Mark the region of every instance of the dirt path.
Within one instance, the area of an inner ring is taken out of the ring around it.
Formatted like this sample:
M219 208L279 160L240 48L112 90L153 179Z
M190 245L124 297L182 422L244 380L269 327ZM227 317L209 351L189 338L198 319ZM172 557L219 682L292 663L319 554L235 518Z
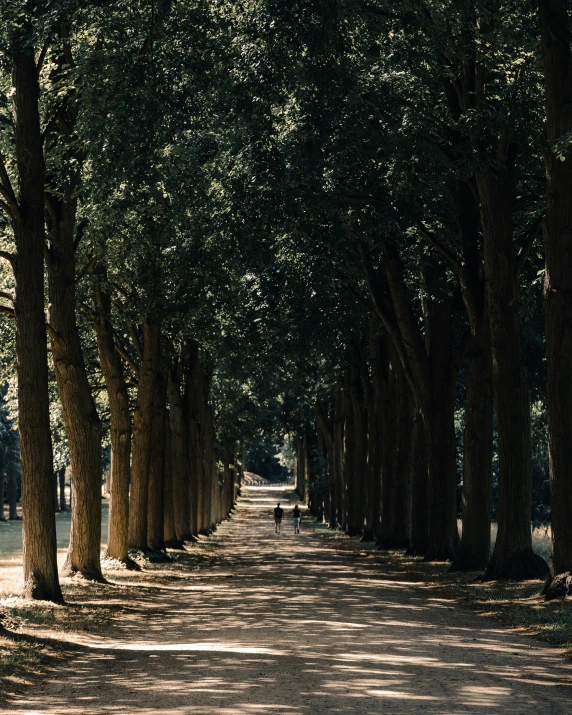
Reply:
M281 535L275 535L270 512L278 496L284 505L293 498L289 492L249 487L235 517L199 548L210 549L215 544L212 567L192 573L169 586L146 589L144 598L116 622L111 635L90 638L88 648L56 679L30 689L3 711L33 715L116 713L128 714L291 715L410 713L445 715L465 713L566 715L572 711L572 666L553 650L534 640L502 629L497 624L427 592L416 590L388 576L350 552L334 549L332 542L306 530L294 537L289 518L284 522Z

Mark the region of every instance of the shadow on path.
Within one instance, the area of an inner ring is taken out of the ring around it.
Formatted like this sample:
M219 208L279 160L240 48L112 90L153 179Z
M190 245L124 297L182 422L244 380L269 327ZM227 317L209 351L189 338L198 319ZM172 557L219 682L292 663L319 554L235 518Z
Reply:
M209 556L209 566L161 587L139 589L139 598L117 618L112 632L84 639L83 648L64 674L29 691L2 712L55 715L59 713L89 715L97 713L251 715L270 713L301 715L328 713L362 715L385 713L422 713L429 715L472 713L523 715L541 710L552 715L571 713L572 668L556 651L530 638L510 632L448 600L434 597L379 571L379 565L364 563L354 553L335 549L328 540L304 529L294 536L289 517L284 520L281 535L275 535L271 509L279 499L289 515L295 496L286 488L251 487L246 489L235 516L195 547Z

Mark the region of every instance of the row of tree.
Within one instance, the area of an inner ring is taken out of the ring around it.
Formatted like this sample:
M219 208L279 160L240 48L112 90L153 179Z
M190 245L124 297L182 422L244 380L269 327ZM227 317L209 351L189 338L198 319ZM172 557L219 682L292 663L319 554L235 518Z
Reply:
M555 574L571 571L572 551L568 506L572 497L569 266L569 41L567 1L409 0L396 6L386 0L325 2L257 0L247 4L177 0L115 4L55 2L49 6L6 0L2 7L0 90L0 195L4 215L2 312L13 321L15 342L5 340L3 368L8 375L16 357L25 539L26 593L60 599L56 570L50 413L57 412L49 379L53 369L72 470L72 539L66 568L100 579L98 523L102 441L109 434L112 456L110 555L125 559L127 549L175 543L210 526L228 510L232 468L247 441L291 436L313 509L325 508L331 525L465 568L487 568L488 578L542 576L549 568L531 549L532 455L543 451L543 429L531 431L530 395L547 419ZM498 538L489 562L493 480L497 491ZM458 461L462 462L463 535L457 529Z
M572 537L568 515L572 495L571 446L570 255L570 61L569 9L566 0L548 0L537 3L439 2L371 3L366 7L336 2L336 11L308 10L304 32L305 57L297 66L295 102L276 121L291 185L292 203L305 219L306 251L329 263L340 288L353 295L363 314L345 332L341 356L329 361L338 377L320 377L316 407L318 433L309 421L298 432L300 482L310 467L309 452L326 455L328 476L327 504L330 523L395 546L405 546L429 559L451 559L457 568L486 568L487 578L546 577L549 566L533 552L531 539L532 459L530 393L533 389L546 407L554 574L569 573L572 567ZM457 441L455 421L460 404L463 412L462 464L463 536L457 531ZM493 459L498 459L498 533L494 553L489 558ZM543 332L537 289L542 283L545 324ZM544 252L534 243L541 232L544 238ZM291 13L282 22L292 28Z

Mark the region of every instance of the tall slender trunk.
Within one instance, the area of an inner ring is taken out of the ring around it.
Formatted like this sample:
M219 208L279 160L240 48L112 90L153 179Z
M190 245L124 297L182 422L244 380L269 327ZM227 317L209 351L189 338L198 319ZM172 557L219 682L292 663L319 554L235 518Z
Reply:
M455 390L457 367L453 359L453 338L451 321L452 299L448 291L445 265L441 261L423 266L421 275L427 292L422 301L425 330L425 347L429 358L430 384L419 391L419 404L423 415L429 472L428 507L428 544L426 556L428 560L454 560L459 547L459 536L457 524L456 485L456 438L454 422Z
M344 441L343 437L344 431L343 392L343 386L339 380L336 387L334 410L333 434L334 448L333 456L334 458L334 482L336 506L336 514L335 519L338 525L342 525L344 517L344 478L343 474L344 462Z
M367 461L368 451L367 415L365 408L363 388L356 356L352 362L350 391L353 413L355 436L355 444L353 478L352 482L353 490L353 501L352 520L349 531L355 534L361 534L367 538L371 535L365 532L367 527L371 526L365 522L368 511L368 495L367 490L369 465Z
M458 555L453 565L453 569L484 569L488 564L490 553L492 466L493 437L493 415L494 401L492 379L492 363L490 347L488 318L485 314L474 337L469 357L466 381L466 417L464 435L462 536Z
M148 487L151 448L153 407L160 349L160 321L155 315L151 315L143 320L143 352L139 374L137 400L133 418L132 458L130 508L128 537L130 548L146 550L147 545Z
M17 30L12 35L12 72L15 146L18 177L18 199L13 198L12 221L16 250L13 262L15 282L15 311L19 425L22 484L24 597L63 602L57 571L55 515L52 493L53 466L49 414L47 347L44 303L44 165L38 104L39 86L33 48L29 44L26 30ZM2 177L3 186L8 182ZM9 185L4 187L12 193Z
M315 409L318 427L322 436L326 453L329 499L327 520L330 528L334 529L336 527L337 509L337 501L335 471L336 467L335 462L335 451L332 425L328 419L326 412L319 400L315 405Z
M383 452L383 415L387 382L384 354L383 340L377 333L377 324L370 320L370 359L372 370L372 388L369 431L370 435L371 485L371 516L373 527L373 536L376 542L380 539L381 531L381 495Z
M567 0L539 0L546 99L548 138L546 158L547 206L544 230L545 262L544 303L547 352L547 392L553 559L553 572L557 574L572 572L572 417L572 157L569 150L563 162L555 150L555 143L572 130L572 55L569 30L570 18Z
M187 431L181 393L179 372L177 366L169 373L168 392L170 409L169 413L171 433L172 455L174 514L175 533L179 542L192 541L191 524L190 479L189 456L186 443Z
M395 363L393 359L388 366L386 394L382 416L383 421L382 428L382 471L381 494L381 524L378 545L383 547L392 543L393 515L392 497L395 492L394 483L397 477L396 473L397 465L397 452L396 448L398 434L397 427L398 423L396 419L398 404L398 389Z
M467 181L460 181L458 191L458 222L463 252L463 262L459 271L461 290L471 330L472 342L468 358L468 366L466 382L466 415L464 437L462 535L458 555L452 567L453 570L485 568L489 561L490 545L494 394L492 380L492 358L490 338L490 327L484 279L482 275L479 242L480 210L474 190Z
M214 429L213 412L212 408L207 402L204 407L205 436L203 454L203 468L205 485L204 518L205 529L208 533L217 525L213 523L214 482Z
M481 215L484 238L484 257L493 362L493 382L495 391L499 449L499 479L498 534L491 562L485 574L486 579L506 578L521 579L543 577L549 572L545 561L533 552L531 536L532 476L531 435L529 394L524 369L518 310L518 272L513 240L512 203L512 166L508 158L505 166L498 166L496 172L485 170L477 176L481 201Z
M428 548L428 467L425 440L425 429L422 416L418 411L414 419L410 467L410 480L411 484L410 501L410 541L408 550L410 554L425 556Z
M103 280L102 285L94 285L95 321L95 328L99 358L108 396L111 445L111 490L108 526L108 540L107 553L110 558L124 562L128 561L129 488L131 473L131 421L128 391L120 358L115 348L111 318L111 296L103 287L106 281L105 267L100 266L96 272Z
M360 534L362 525L359 518L359 505L358 500L360 496L355 472L356 462L356 428L354 412L352 401L352 380L351 371L347 370L344 379L344 458L345 500L344 527L346 532L351 536Z
M66 190L61 197L49 197L49 246L47 264L51 348L59 395L68 442L71 467L74 476L72 484L72 518L70 540L64 571L67 575L79 572L88 579L102 580L100 561L101 523L101 426L87 376L76 318L75 231L77 201L73 187Z
M150 549L157 551L165 550L164 537L164 474L165 468L166 434L165 422L168 416L166 408L167 394L167 376L159 369L157 375L155 390L152 421L152 432L148 487L148 509L147 542Z
M198 534L198 460L200 431L198 405L199 396L198 342L191 340L185 340L185 350L187 357L185 372L185 386L183 404L186 427L187 458L189 467L189 498L190 502L189 519L189 528L191 535Z
M165 433L165 439L166 443L165 454L164 493L163 501L164 507L163 530L163 538L165 547L174 548L181 548L182 544L177 537L175 528L174 507L173 474L173 452L174 448L170 420L170 414L166 416Z

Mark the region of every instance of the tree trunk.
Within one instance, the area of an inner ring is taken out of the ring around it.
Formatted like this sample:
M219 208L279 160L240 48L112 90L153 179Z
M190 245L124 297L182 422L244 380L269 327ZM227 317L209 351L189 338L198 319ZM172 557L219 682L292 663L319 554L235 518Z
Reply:
M212 501L212 470L211 453L213 436L210 415L210 407L207 400L206 375L205 376L205 383L203 408L201 416L201 421L204 426L202 452L202 470L203 492L203 530L205 534L209 534L212 527L211 517Z
M547 564L532 551L531 528L532 480L531 435L529 396L524 369L518 310L518 273L513 241L512 206L512 180L510 166L498 166L496 172L484 171L477 176L481 205L481 213L484 241L484 254L493 364L493 381L495 392L499 450L499 478L498 533L493 556L484 577L491 579L503 578L522 579L544 577L548 572Z
M429 385L419 385L418 400L424 423L429 474L428 497L428 544L426 558L430 560L454 560L459 547L459 537L457 525L456 488L457 479L456 466L456 438L454 422L455 390L457 366L453 356L453 340L451 318L453 300L447 288L446 268L442 262L435 261L422 267L422 278L426 291L422 301L425 331L425 346L429 360L430 380Z
M556 575L572 571L572 294L572 160L569 150L563 162L555 150L555 143L572 130L572 58L569 29L570 21L567 0L539 0L547 113L548 145L546 156L547 206L544 230L545 262L544 301L547 353L547 391L552 538L553 544L553 570Z
M147 540L148 489L152 431L152 418L160 348L160 322L156 316L152 315L143 321L143 352L138 381L137 401L133 417L132 470L128 540L131 548L144 550L148 547Z
M333 437L334 443L334 473L336 509L336 525L342 525L344 517L344 478L343 474L344 462L344 424L343 401L343 387L341 381L337 382L334 409Z
M74 478L72 483L73 504L70 540L64 571L68 575L78 572L91 580L102 580L100 561L101 523L101 426L87 376L76 318L75 233L77 206L74 186L69 186L62 196L48 198L50 220L48 221L50 242L47 263L50 333L52 354Z
M410 471L411 490L410 495L410 540L408 552L413 555L425 556L428 548L428 467L425 440L425 429L421 414L417 413L414 420L413 429Z
M306 455L304 447L303 437L298 437L297 454L297 459L296 463L297 467L296 472L296 484L295 489L302 503L306 503Z
M156 551L161 551L165 549L164 538L164 474L165 468L166 434L165 424L167 417L166 403L167 399L167 379L165 374L159 369L157 377L155 388L149 473L148 490L148 509L147 542L150 549Z
M172 453L174 516L175 531L177 540L181 543L192 540L191 524L190 477L189 456L186 443L187 431L181 393L179 372L177 367L169 374L168 389L170 411L169 411L171 435Z
M345 504L344 525L345 531L351 536L360 534L363 525L360 521L360 506L357 502L360 496L355 472L356 462L356 429L352 397L352 376L349 369L344 377L344 452Z
M354 464L352 484L353 490L353 516L349 531L355 534L362 534L362 538L370 539L372 533L367 533L366 528L370 529L371 525L366 523L366 518L368 514L368 500L367 485L369 480L368 450L367 415L360 372L357 362L357 356L353 357L351 373L351 397L353 413L355 436L355 443Z
M191 340L185 340L185 350L187 355L185 387L183 405L186 424L187 461L189 469L189 498L190 502L189 519L189 529L192 536L198 534L198 477L200 428L199 419L198 403L200 398L199 379L198 342Z
M129 496L129 488L131 476L131 421L128 391L120 358L115 348L112 325L110 321L111 309L111 295L103 288L107 278L105 270L102 265L95 273L103 278L103 285L95 285L93 293L95 308L95 328L99 358L108 396L111 445L111 483L107 554L110 558L128 563Z
M385 398L387 387L387 367L385 357L385 351L382 338L377 334L377 324L370 320L370 360L372 368L372 388L369 431L370 437L371 483L371 515L374 539L378 542L381 534L381 495L383 452L383 413L385 406Z
M393 519L392 514L393 510L392 497L395 492L394 483L397 478L397 452L396 448L398 436L398 422L396 418L398 410L398 388L395 362L391 361L388 366L386 397L382 414L382 470L381 493L381 524L378 545L382 547L391 545L393 540Z
M335 470L336 468L335 462L333 430L330 424L325 411L319 400L315 405L317 424L324 442L326 453L328 480L329 499L328 520L329 528L334 529L336 525L337 511Z
M29 45L27 31L14 31L12 38L14 132L18 183L18 206L15 197L12 225L17 253L13 262L15 282L15 309L19 426L22 485L24 597L63 602L57 570L55 515L52 493L53 466L49 414L47 348L44 304L44 166L38 105L39 87L34 48Z
M490 552L492 468L493 440L493 412L494 402L492 380L492 364L489 335L488 317L485 313L474 338L469 358L466 382L466 412L464 436L462 536L458 555L451 570L473 570L484 569L489 562Z
M178 540L175 529L174 506L173 475L173 453L174 449L169 413L166 417L165 432L165 442L166 440L165 455L164 494L163 540L166 547L178 549L182 548L182 543Z

